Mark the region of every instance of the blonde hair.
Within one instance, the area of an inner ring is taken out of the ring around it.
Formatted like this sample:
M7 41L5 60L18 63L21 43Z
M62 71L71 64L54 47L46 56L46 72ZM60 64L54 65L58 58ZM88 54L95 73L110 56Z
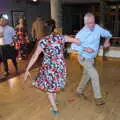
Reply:
M88 20L88 18L92 17L95 18L94 14L92 13L86 13L84 17L84 24L86 24Z
M53 32L53 34L62 34L62 29L59 28L55 28Z

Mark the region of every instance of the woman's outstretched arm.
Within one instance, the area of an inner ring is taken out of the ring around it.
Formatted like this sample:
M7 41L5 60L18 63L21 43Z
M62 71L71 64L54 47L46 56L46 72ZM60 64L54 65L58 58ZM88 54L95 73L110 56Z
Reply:
M80 40L79 39L67 36L65 36L66 42L74 43L78 45L80 45Z
M38 45L34 53L31 58L29 63L26 69L26 71L29 71L36 61L37 61L38 57L43 50L39 45Z
M27 67L25 72L24 79L25 80L24 83L26 81L28 76L31 78L31 76L29 72L30 68L33 66L37 59L39 55L43 50L40 46L37 46L37 49L36 49L34 54L32 56L32 58L31 58L29 63Z

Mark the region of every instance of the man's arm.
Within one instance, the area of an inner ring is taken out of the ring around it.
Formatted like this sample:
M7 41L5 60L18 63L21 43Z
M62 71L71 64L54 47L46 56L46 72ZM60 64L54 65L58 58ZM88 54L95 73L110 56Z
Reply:
M16 35L16 32L14 28L12 30L12 35L13 41Z
M92 48L86 47L82 50L89 53L95 52Z
M110 39L108 38L106 38L104 43L103 46L105 48L109 48L110 46Z
M0 26L0 38L4 36L4 32L3 27Z
M12 46L16 36L16 32L14 28L10 26L9 29L11 37L10 35L11 39L11 41L10 42Z
M90 53L94 52L94 49L91 48L89 47L83 47L82 49L83 49L83 51ZM84 31L84 34L82 32L80 32L76 35L76 38L79 38L80 39L81 38L81 45L82 45L82 38L85 33ZM82 47L82 46L81 47Z
M110 39L112 36L112 34L107 30L101 27L100 28L100 35L105 38L105 41L103 47L106 48L110 47Z
M0 38L2 38L4 36L3 33L0 33Z
M10 30L11 30L11 35L14 37L16 34L16 32L14 28L12 26Z

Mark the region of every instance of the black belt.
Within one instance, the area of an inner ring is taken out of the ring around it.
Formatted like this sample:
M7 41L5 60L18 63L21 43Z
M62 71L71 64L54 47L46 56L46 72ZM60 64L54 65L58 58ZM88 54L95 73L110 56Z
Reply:
M81 57L82 60L92 60L94 58L89 58Z

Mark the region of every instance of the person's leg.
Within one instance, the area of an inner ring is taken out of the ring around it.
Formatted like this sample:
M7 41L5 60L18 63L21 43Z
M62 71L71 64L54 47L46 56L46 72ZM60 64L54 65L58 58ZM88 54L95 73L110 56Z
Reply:
M55 110L53 111L58 111L58 110L55 99L54 94L55 93L52 93L48 92L47 95L48 93L48 98L50 102L50 104L51 104L53 109Z
M88 66L90 67L86 70L88 70L88 73L90 77L92 85L94 96L96 99L101 98L102 97L100 88L100 84L99 77L98 73L92 64Z
M92 86L95 99L96 104L99 105L103 105L105 102L103 98L102 97L100 86L99 76L98 73L93 65L94 64L89 64L89 66L87 70L88 70L88 73L91 79Z
M4 59L3 61L4 69L7 75L8 74L9 74L8 70L8 66L7 59Z
M54 95L55 102L57 100L56 93L52 94Z
M85 68L84 67L83 74L83 75L79 84L76 91L78 95L79 94L82 95L85 88L90 78Z
M80 82L78 86L76 92L78 93L76 94L82 95L85 88L90 78L87 72L87 61L83 60L80 56L78 56L78 60L79 62L83 67L83 74Z
M16 58L16 51L14 47L10 46L9 49L10 54L11 52L10 57L11 58L13 63L16 70L16 72L18 72L18 68Z
M18 72L18 68L16 58L12 58L12 61L15 67L16 71L17 72Z
M8 52L7 54L7 46L3 46L1 50L1 54L2 60L4 66L4 70L6 73L6 75L10 74L8 73L8 69L7 56Z
M2 47L0 45L0 73L2 69L1 62L2 64Z

